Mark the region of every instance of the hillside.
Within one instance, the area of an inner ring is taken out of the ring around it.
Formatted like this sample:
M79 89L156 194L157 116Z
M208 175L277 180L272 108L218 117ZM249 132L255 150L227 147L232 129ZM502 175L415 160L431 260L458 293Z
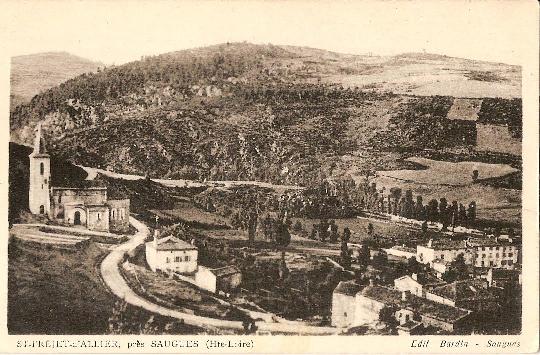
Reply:
M11 61L11 90L10 94L11 98L11 107L14 107L22 103L27 102L35 95L81 74L91 72L96 72L99 67L103 67L103 64L89 60L63 52L49 52L47 53L42 53L18 56L13 57Z
M474 122L447 119L454 100L453 96L404 94L398 87L388 91L396 81L383 81L385 85L349 85L359 78L372 77L384 78L395 72L401 88L417 86L419 77L403 73L412 69L433 76L431 83L436 83L442 71L455 73L444 77L452 81L458 66L468 84L489 82L491 88L517 85L519 71L514 67L425 54L409 54L389 58L346 55L307 48L238 43L220 45L159 55L105 70L99 73L84 74L48 90L13 110L10 117L12 140L30 143L37 118L43 121L52 152L81 164L127 173L144 174L154 177L223 180L256 180L287 184L312 185L325 177L347 172L353 163L358 171L404 168L409 165L401 159L411 154L423 154L428 150L485 159L474 151L476 133ZM481 105L478 117L485 117L484 110L508 110L503 116L513 120L520 117L521 102L519 98L492 98L499 104ZM471 74L471 69L482 67L482 74ZM493 89L495 97L499 89Z

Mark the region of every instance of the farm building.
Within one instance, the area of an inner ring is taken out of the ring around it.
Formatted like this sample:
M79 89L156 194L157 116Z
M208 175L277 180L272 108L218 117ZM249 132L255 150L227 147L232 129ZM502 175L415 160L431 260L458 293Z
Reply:
M230 266L214 269L207 268L203 266L199 266L198 270L194 276L195 276L194 284L198 287L214 293L222 293L229 294L238 288L242 280L242 275L240 270L234 266Z

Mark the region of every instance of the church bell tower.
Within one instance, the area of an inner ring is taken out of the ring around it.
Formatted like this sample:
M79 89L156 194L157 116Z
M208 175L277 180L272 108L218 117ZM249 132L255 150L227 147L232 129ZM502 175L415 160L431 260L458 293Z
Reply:
M30 165L29 198L29 209L32 214L41 215L50 215L50 195L49 191L50 181L50 156L46 153L45 143L42 137L41 127L41 123L38 123L35 136L33 152L29 155Z

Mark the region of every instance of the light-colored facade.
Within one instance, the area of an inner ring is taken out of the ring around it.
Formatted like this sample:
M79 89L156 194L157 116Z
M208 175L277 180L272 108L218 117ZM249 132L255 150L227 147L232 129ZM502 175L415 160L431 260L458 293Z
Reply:
M166 237L159 240L155 234L154 240L146 243L145 248L146 260L152 271L173 272L183 274L192 274L196 272L198 268L197 257L198 259L198 249L194 246L186 242L172 236Z
M46 152L41 130L41 124L38 123L33 151L29 157L30 162L29 205L30 212L37 215L44 215L58 222L74 226L80 226L91 230L121 232L127 232L129 228L129 200L108 200L107 187L51 187L51 172L50 157Z
M416 296L407 291L400 291L381 286L357 286L353 281L341 282L334 292L332 306L332 325L337 327L346 328L380 322L381 312L386 308L392 309L394 318L403 326L411 322L421 323L424 327L431 326L451 332L463 333L468 331L467 319L470 314L468 310L447 305ZM352 294L356 292L356 287L360 288L353 298Z
M30 176L29 185L29 208L31 213L38 215L50 215L51 208L50 203L49 192L51 172L50 165L50 157L46 151L44 142L41 135L41 124L38 124L35 138L33 151L29 157L30 164L29 169Z
M405 274L405 276L398 278L394 280L394 289L401 291L408 291L417 296L422 297L424 296L424 292L422 284L421 284L411 276Z
M463 254L466 263L471 265L475 255L466 246L464 242L437 243L431 240L425 245L418 245L417 248L416 257L418 262L431 265L435 260L439 261L448 262L453 261L459 254Z
M459 254L463 254L466 265L473 265L476 267L490 267L511 269L515 267L519 262L520 245L498 240L495 237L490 239L470 239L466 241L440 241L434 242L430 240L427 245L417 245L417 260L422 263L430 265L431 267L443 272L444 266L456 259Z
M520 249L518 245L497 243L496 241L490 242L489 241L485 243L478 243L474 246L476 254L475 263L473 264L477 267L490 267L510 269L514 268L518 263Z

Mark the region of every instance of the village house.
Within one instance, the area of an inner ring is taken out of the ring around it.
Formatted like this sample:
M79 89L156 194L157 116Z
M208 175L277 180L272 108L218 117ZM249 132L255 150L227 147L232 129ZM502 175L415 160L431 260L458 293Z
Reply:
M29 204L30 212L37 215L44 215L57 222L73 226L80 226L90 230L126 233L129 227L130 200L126 199L113 200L108 199L106 187L93 186L85 187L61 187L51 186L51 171L50 156L47 152L41 129L41 124L37 125L33 152L29 155L30 165Z
M346 282L341 281L334 290L332 298L332 308L331 321L332 325L341 328L346 328L351 327L357 324L354 317L356 304L355 301L356 294L363 288L356 283L351 281Z
M353 281L341 281L334 292L332 306L332 325L338 327L349 327L376 323L380 321L381 313L386 308L390 308L395 318L401 327L401 331L407 333L419 331L418 327L419 323L425 328L434 328L453 333L468 333L467 317L471 313L467 310L439 303L413 295L407 291L400 291L381 286L371 284L364 287L356 285ZM353 302L352 294L355 294Z
M491 268L482 276L487 282L490 287L496 287L503 288L507 286L514 286L521 285L522 281L521 274L521 270L512 270L496 268Z
M489 288L487 280L477 279L467 279L453 282L442 286L436 287L426 293L426 298L435 302L451 306L467 309L479 313L493 311L498 309L500 295L495 288Z
M460 240L453 240L445 238L437 240L430 239L426 245L418 245L416 255L418 262L431 265L435 261L449 262L454 261L458 254L463 254L466 264L472 264L474 257L472 250L469 250L466 244L466 241Z
M447 239L431 240L425 245L417 245L417 260L422 263L427 264L441 274L445 272L449 263L453 261L459 254L463 254L464 258L466 264L481 268L486 267L491 267L511 269L515 267L519 262L520 244L504 239L492 237L490 238L469 238L466 240L455 240Z
M194 274L198 268L197 257L198 259L198 251L197 247L175 237L171 236L159 239L158 236L158 230L155 230L153 240L146 243L145 248L146 261L152 271L160 271L172 273L189 274Z
M492 237L483 239L477 238L468 240L468 244L470 248L474 248L476 258L475 259L474 266L479 267L489 267L511 269L515 268L519 262L520 254L520 244L505 239Z
M425 297L427 291L439 286L443 285L446 283L439 279L428 274L424 273L418 274L414 273L411 275L406 275L401 277L394 280L394 289L401 291L408 291L415 295L419 297Z

